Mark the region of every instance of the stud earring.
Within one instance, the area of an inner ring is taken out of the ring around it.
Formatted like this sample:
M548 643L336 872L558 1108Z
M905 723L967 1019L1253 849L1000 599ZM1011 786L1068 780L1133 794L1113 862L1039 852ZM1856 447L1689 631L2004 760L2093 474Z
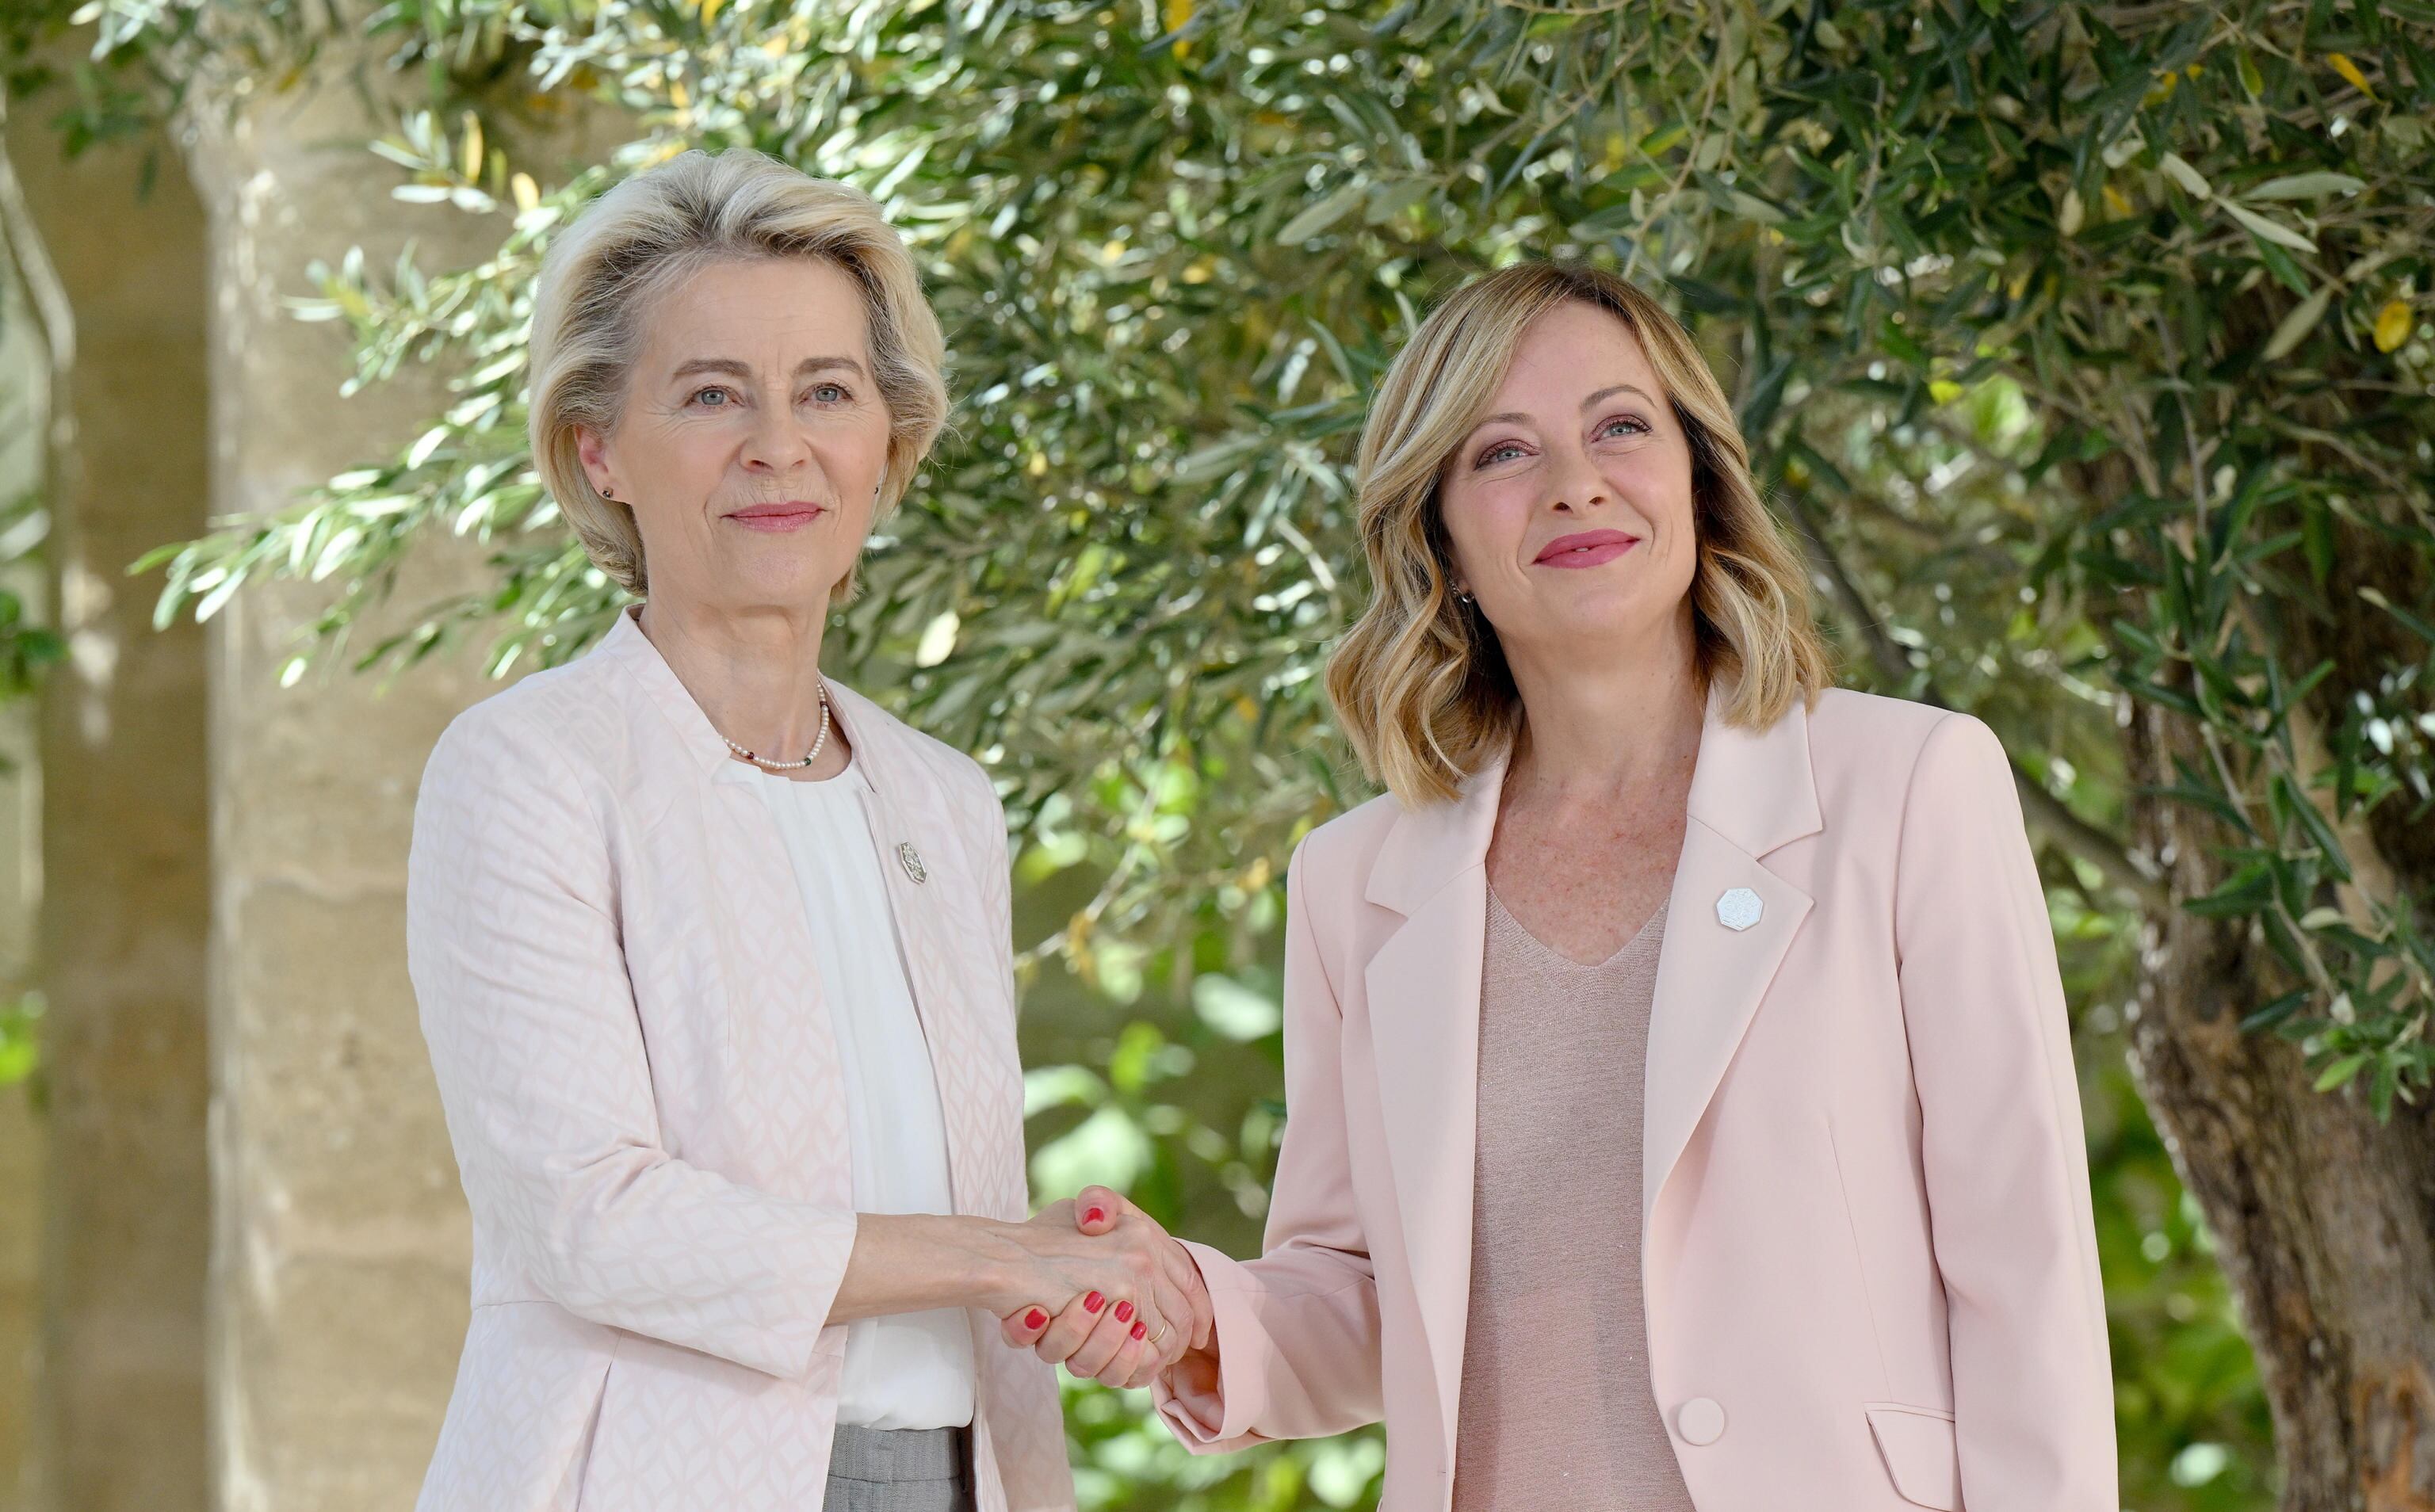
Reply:
M604 499L610 499L613 500L615 496L613 490L604 487L598 490Z

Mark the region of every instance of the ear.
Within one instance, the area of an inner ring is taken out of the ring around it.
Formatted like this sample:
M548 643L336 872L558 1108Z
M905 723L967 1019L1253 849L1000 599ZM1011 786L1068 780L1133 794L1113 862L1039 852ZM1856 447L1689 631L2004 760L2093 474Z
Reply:
M578 425L576 429L579 460L595 490L608 495L615 485L615 472L609 456L608 441L600 433L587 425Z

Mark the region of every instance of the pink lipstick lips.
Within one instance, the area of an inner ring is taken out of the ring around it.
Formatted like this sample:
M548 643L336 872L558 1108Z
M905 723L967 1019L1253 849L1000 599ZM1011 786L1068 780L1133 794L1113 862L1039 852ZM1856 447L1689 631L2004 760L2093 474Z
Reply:
M1586 568L1602 564L1622 555L1638 542L1640 539L1614 529L1600 529L1563 536L1548 543L1534 559L1534 564L1563 568Z
M806 500L789 500L776 503L753 505L728 514L724 518L746 528L767 533L781 533L795 530L814 523L827 511L824 506Z

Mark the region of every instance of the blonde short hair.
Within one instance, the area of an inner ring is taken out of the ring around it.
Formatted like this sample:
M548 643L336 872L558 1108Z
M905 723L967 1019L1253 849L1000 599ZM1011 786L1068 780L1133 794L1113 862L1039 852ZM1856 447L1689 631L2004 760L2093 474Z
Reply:
M731 148L717 154L692 149L623 181L600 197L554 239L539 269L529 344L529 438L536 469L596 565L630 593L647 593L647 563L632 510L596 492L579 462L578 426L611 434L620 419L631 368L641 355L648 316L660 298L708 265L730 260L803 257L826 261L852 276L865 299L874 381L890 416L890 436L873 523L893 510L945 424L944 338L905 244L870 197L846 184L810 176L750 148ZM855 575L849 574L839 597L852 597Z
M1611 313L1633 334L1663 383L1691 449L1698 558L1691 591L1699 677L1734 683L1727 715L1735 724L1760 730L1830 683L1831 659L1811 619L1805 570L1764 507L1730 403L1687 332L1652 299L1623 278L1580 264L1522 263L1481 276L1452 294L1426 318L1390 367L1372 406L1358 448L1358 526L1373 586L1373 599L1328 661L1326 691L1366 772L1409 807L1452 799L1483 762L1507 750L1523 723L1520 698L1493 629L1475 607L1453 596L1450 543L1441 516L1440 487L1446 464L1500 387L1524 333L1538 316L1568 300Z

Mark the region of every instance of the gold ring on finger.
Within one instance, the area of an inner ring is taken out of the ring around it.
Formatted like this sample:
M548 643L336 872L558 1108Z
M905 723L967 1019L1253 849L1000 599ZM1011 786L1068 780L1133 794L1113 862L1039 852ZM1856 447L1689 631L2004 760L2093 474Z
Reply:
M1157 1332L1150 1335L1145 1342L1150 1346L1156 1346L1169 1330L1169 1326L1163 1323L1161 1327Z

